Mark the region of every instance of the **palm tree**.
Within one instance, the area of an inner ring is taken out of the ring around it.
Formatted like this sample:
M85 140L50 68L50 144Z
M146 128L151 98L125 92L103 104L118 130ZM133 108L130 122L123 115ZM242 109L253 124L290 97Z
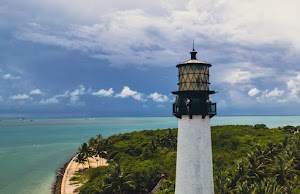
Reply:
M77 170L78 165L81 164L82 164L83 170L84 168L85 163L87 160L86 156L82 153L78 153L75 159L73 160L78 163L76 167Z
M237 162L236 174L232 179L234 178L236 183L238 181L244 182L242 181L245 181L248 177L249 169L245 166L245 162L241 161L242 162Z
M101 158L105 158L106 156L106 154L105 141L101 140L100 139L94 147L94 151L96 156ZM101 160L101 165L103 165L103 160ZM98 165L98 159L97 161L97 167Z
M97 136L96 134L96 139L99 141L104 139L102 134L98 134Z
M276 181L282 186L284 186L288 188L289 191L291 189L294 182L297 179L298 175L299 172L293 168L293 158L287 161L286 162L282 156L278 156L277 164L273 170L273 173L276 177Z
M252 185L249 185L248 181L245 181L237 185L236 189L234 190L235 192L233 193L246 194L254 194L256 193L255 190Z
M92 139L91 137L88 141L88 144L90 148L93 148L97 143L98 142L97 139L96 139L92 137Z
M267 144L265 151L266 149L266 154L270 160L274 160L275 156L280 152L279 146L274 143L271 141L270 140Z
M257 180L263 180L261 179L265 177L265 171L266 165L262 162L261 157L263 156L257 156L253 152L247 155L248 167L249 172L248 174L250 183L254 183Z
M80 148L79 146L78 152L84 155L87 160L89 167L90 169L90 163L88 159L88 158L93 156L93 152L90 147L89 147L87 143L83 143L81 146Z
M278 184L276 180L268 180L264 179L258 184L256 184L255 193L260 194L279 194L283 193L283 187L279 185Z
M232 181L229 177L228 179L228 174L229 174L227 170L226 172L224 172L220 174L215 175L214 177L215 193L222 194L229 194L232 189L230 186L231 186L232 182Z
M157 147L157 146L154 141L155 140L151 140L151 145L150 143L149 148L152 154L153 153L156 151Z
M103 159L106 158L107 154L106 151L101 151L99 154L99 155L101 159L101 165L103 165Z
M104 191L108 193L121 194L126 194L130 193L130 191L134 190L136 187L129 173L122 172L119 164L115 164L113 168L113 172L110 175L110 177L107 177L104 181L106 185L104 187Z

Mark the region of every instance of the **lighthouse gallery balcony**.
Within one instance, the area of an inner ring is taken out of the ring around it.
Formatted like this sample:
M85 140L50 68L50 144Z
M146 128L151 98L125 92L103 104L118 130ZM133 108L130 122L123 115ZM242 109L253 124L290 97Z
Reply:
M182 115L202 115L203 119L207 114L208 116L209 114L210 118L216 115L217 114L217 110L216 103L196 102L191 101L189 106L187 106L185 102L181 100L180 100L177 102L173 103L173 115L177 117L177 118L181 118Z

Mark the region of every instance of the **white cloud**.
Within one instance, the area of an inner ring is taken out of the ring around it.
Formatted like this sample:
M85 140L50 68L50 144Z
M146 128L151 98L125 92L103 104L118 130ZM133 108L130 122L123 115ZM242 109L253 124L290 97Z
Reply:
M43 94L40 89L35 89L31 91L30 90L30 94L35 95L39 95Z
M251 97L256 95L260 93L260 90L256 88L253 88L249 90L248 95L251 96Z
M233 69L230 73L225 75L225 81L233 84L237 83L246 82L250 80L252 78L253 74L252 75L250 71L244 71L240 69Z
M243 62L241 63L227 64L223 64L216 67L216 72L213 76L214 81L219 82L223 82L233 84L243 84L250 83L254 80L258 78L264 78L272 76L276 74L272 68L262 67L251 63Z
M80 85L79 88L75 89L74 91L70 93L70 96L76 96L81 95L85 93L85 87L82 85Z
M183 50L187 49L186 40L186 32L190 32L190 37L197 37L195 41L204 44L211 40L218 45L225 45L229 43L236 45L243 45L247 47L281 42L293 45L300 49L299 25L297 20L300 16L299 12L296 8L300 6L300 2L296 1L285 2L281 1L272 2L268 0L239 1L233 0L217 0L212 2L208 0L179 0L159 1L155 4L145 1L139 2L131 0L124 2L114 0L107 2L92 0L88 3L78 0L72 1L72 5L66 0L40 1L32 0L17 5L21 7L32 7L42 11L35 12L39 19L40 23L34 22L29 23L27 28L22 28L17 34L18 38L44 44L54 45L69 49L88 51L91 56L108 60L110 64L119 65L125 64L144 65L141 61L159 65L166 64L170 65L179 60L184 56ZM245 70L240 70L234 79L236 81L248 79L249 75ZM236 51L236 58L243 58L238 51L248 49L237 46ZM63 22L59 21L65 21L63 26L52 26ZM55 15L53 22L48 19ZM285 14L278 14L283 10ZM177 45L186 45L180 47ZM114 53L112 55L106 53Z
M23 100L28 99L31 97L26 94L19 94L17 95L11 96L10 98L14 100Z
M148 96L149 99L150 97L153 101L158 102L164 102L169 101L169 100L168 96L160 94L156 92L153 93Z
M80 85L79 88L75 89L74 91L70 93L70 103L71 105L75 105L79 99L79 96L85 94L86 90L84 86L82 85Z
M56 104L60 103L59 97L60 98L65 98L69 97L69 93L70 92L66 91L62 94L59 94L47 99L42 99L39 103L44 105L51 104Z
M87 1L75 0L70 4L70 0L30 0L28 1L21 1L15 6L6 6L11 8L3 13L13 12L13 17L1 17L11 23L17 23L13 19L20 23L18 31L13 33L17 38L38 43L57 46L67 49L79 50L90 56L107 60L109 65L128 65L145 66L150 64L174 66L178 62L189 57L187 51L194 36L199 53L199 58L213 63L211 74L211 80L213 86L222 91L224 95L230 96L229 91L234 90L244 94L239 100L243 101L244 97L249 100L251 95L258 97L263 94L266 99L273 98L298 99L300 84L296 77L286 81L287 88L284 94L278 96L282 90L282 84L278 83L286 73L287 69L299 70L299 66L293 63L283 62L287 58L295 60L291 54L298 55L300 46L300 25L298 21L300 14L298 10L300 1L289 1L251 0L252 1L220 0L213 1L207 0L177 0L159 1L154 4L152 2L128 0L123 2L117 0L105 1L91 0ZM267 93L263 93L264 89L258 93L248 90L254 87L260 88L270 88ZM78 102L79 95L74 95L70 98ZM15 1L6 1L5 4L14 5ZM11 71L5 71L16 75L27 76ZM257 57L258 53L265 61L261 62ZM271 50L281 51L274 54L269 54ZM282 64L288 67L295 66L292 68L282 68ZM270 91L277 86L279 91ZM224 98L228 104L232 100ZM27 20L32 22L25 26ZM185 36L188 30L189 37ZM32 20L32 18L40 18L37 20Z
M18 76L14 76L10 74L5 74L3 77L3 79L10 80L14 80L22 78Z
M123 90L119 93L114 96L116 97L125 98L130 97L134 98L136 100L141 101L145 101L145 99L143 99L143 94L136 91L131 90L128 86L124 86Z
M44 105L49 104L58 104L59 102L59 100L57 98L53 97L52 98L44 99L42 99L39 103Z
M1 95L0 98L0 102L4 100L3 99ZM0 68L0 70L1 70L1 69Z
M300 73L297 73L295 77L290 78L286 83L287 84L287 88L288 92L287 90L288 96L286 98L281 100L283 102L299 102L300 100L298 96L298 93L300 89Z
M70 95L69 91L65 91L63 94L59 94L54 96L56 98L62 98L69 97L69 93Z
M300 73L297 74L299 75L295 75L297 76L293 78L288 81L287 82L287 86L288 90L292 93L290 94L297 94L299 92L300 88Z
M284 91L282 90L278 90L280 89L276 88L271 91L267 90L263 91L261 96L256 97L256 100L260 102L274 102L272 101L279 102L283 102L281 98L278 97L281 97L284 93Z
M112 88L111 88L108 90L100 89L99 91L91 93L93 94L91 95L100 96L112 96L112 95L114 92Z
M278 97L283 95L284 93L284 91L280 90L277 88L275 88L275 89L267 93L266 92L266 97Z

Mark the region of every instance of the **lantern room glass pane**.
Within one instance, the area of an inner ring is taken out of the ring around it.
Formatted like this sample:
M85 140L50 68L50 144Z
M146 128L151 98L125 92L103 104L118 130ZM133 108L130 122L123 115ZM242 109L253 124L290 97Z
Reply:
M180 66L178 72L179 74L178 79L179 90L182 91L193 91L197 90L208 91L209 89L209 67L204 65L187 64L187 65Z

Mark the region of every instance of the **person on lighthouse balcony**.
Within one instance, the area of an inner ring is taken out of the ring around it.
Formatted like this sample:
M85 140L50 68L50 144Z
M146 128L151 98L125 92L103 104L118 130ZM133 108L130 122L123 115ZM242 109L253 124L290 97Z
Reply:
M191 101L188 97L186 101L187 111L190 112L190 103Z
M211 101L209 97L206 102L207 103L207 107L208 113L211 113L212 112L211 107Z

